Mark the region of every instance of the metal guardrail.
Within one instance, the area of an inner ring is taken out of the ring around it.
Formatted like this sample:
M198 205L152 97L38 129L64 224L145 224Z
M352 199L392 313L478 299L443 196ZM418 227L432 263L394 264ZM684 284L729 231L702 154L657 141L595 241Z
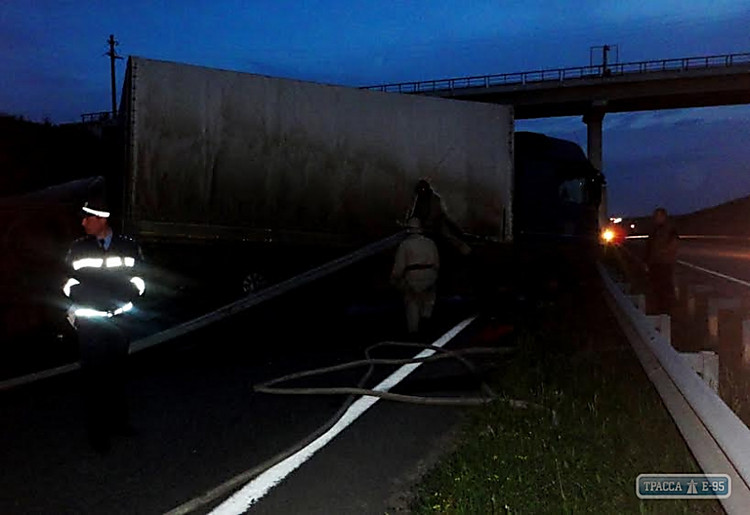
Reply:
M385 92L412 93L423 93L473 88L486 88L500 86L527 85L585 79L606 79L613 77L669 71L685 71L722 68L744 65L750 65L750 53L731 54L654 60L612 64L537 70L522 72L420 81L416 81L361 87L364 89Z
M664 402L688 446L705 473L727 473L732 480L731 497L720 500L727 513L747 514L750 504L750 430L711 388L692 370L687 362L656 329L653 324L620 289L602 265L597 264L606 292L606 299L621 328L633 347L646 373Z

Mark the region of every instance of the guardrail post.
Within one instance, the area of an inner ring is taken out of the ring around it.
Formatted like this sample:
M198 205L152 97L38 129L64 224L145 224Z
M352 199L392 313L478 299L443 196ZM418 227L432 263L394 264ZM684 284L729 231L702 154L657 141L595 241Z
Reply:
M671 319L670 315L666 314L661 314L657 315L650 315L646 317L653 323L655 328L666 340L670 345L672 344L671 339Z
M703 378L717 394L719 391L719 357L717 353L709 351L702 351L704 359L703 362Z
M729 365L734 365L742 362L743 350L742 323L746 313L746 309L743 305L742 309L734 310L719 310L718 317L718 336L712 346Z
M635 306L641 313L645 313L646 309L646 300L645 295L641 294L635 295L628 295L628 297Z
M687 309L689 316L694 317L698 313L700 305L705 301L707 295L714 291L711 287L704 285L694 285L690 284L687 289Z
M707 306L707 319L708 333L710 341L714 343L718 340L719 332L719 310L739 310L741 307L741 302L739 298L709 298Z
M711 389L718 393L719 385L719 357L714 351L701 351L696 353L680 353L690 366L708 385Z

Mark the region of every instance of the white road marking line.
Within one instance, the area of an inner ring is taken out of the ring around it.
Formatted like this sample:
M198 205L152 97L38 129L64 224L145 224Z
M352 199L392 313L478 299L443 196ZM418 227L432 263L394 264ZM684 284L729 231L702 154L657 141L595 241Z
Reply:
M723 240L746 241L750 238L743 236L721 235L680 235L680 239L700 239Z
M708 274L716 276L747 287L750 287L750 282L737 278L728 275L693 264L682 260L678 260L677 262L682 265Z
M685 240L698 240L702 239L709 240L722 240L745 241L750 240L750 238L742 236L716 235L679 235L680 239ZM650 236L646 235L630 235L625 237L625 239L646 239Z
M317 451L321 449L372 406L381 399L375 397L363 396L353 403L334 426L306 447L262 473L213 510L212 515L244 514L251 506L267 494L272 488L280 483L290 474L313 456ZM422 364L415 363L402 366L376 386L374 390L387 391L395 386ZM443 347L457 335L477 317L473 316L463 321L451 329L432 344L437 347ZM427 357L437 352L432 349L426 349L414 357L419 358Z

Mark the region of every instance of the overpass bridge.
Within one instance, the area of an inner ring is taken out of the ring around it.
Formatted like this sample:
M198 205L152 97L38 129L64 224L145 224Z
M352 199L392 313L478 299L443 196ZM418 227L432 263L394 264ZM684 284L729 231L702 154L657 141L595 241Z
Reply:
M750 53L731 54L608 64L423 81L417 81L371 86L364 88L377 91L427 95L462 100L514 105L516 119L525 119L581 115L588 128L588 156L594 166L602 170L602 125L605 114L610 113L743 104L750 104Z

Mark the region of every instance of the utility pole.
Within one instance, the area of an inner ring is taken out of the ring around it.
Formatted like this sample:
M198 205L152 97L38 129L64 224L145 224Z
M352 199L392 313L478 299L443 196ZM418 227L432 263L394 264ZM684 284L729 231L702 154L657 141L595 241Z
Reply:
M122 59L122 57L117 54L115 48L120 43L114 39L114 35L110 34L108 41L109 51L105 55L110 57L111 77L111 86L112 108L112 116L114 120L117 115L116 83L116 76L115 63L116 59Z

